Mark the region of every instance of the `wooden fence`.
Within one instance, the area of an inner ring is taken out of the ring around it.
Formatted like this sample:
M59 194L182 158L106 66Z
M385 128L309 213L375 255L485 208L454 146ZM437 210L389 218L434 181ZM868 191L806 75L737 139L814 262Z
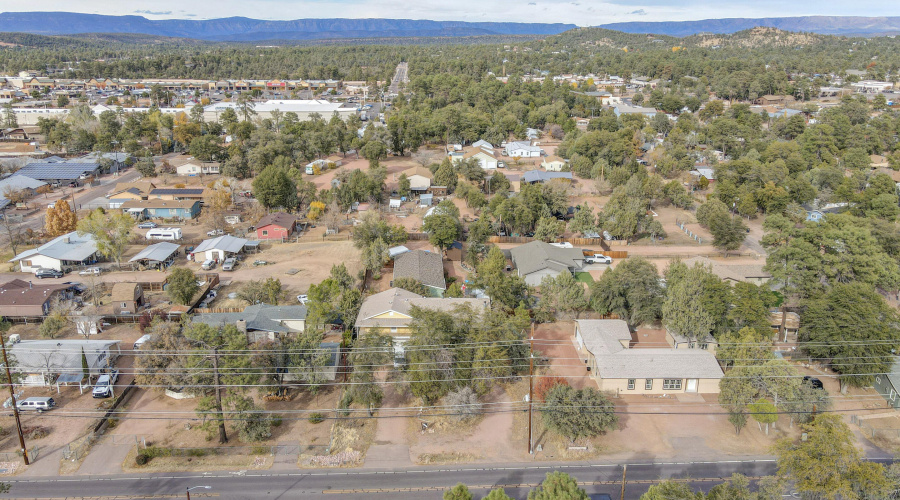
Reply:
M192 313L204 314L205 313L240 313L245 310L242 308L196 308L192 310Z

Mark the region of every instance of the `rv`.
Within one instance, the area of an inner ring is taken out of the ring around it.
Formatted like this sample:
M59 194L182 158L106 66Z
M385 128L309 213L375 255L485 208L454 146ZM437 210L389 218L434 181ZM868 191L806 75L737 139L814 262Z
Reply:
M178 240L182 239L182 232L181 228L156 228L148 231L146 235L146 239L151 240Z

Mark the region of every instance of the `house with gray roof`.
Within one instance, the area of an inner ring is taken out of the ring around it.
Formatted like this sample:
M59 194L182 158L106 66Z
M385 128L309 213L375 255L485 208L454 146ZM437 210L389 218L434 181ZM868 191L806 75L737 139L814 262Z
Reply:
M97 376L104 370L114 365L119 353L119 340L52 339L54 340L28 340L15 343L9 349L9 354L15 358L16 362L10 369L23 375L21 384L29 386L50 386L58 376L73 375L77 377L84 373L82 351L86 359L90 376Z
M636 347L626 322L622 320L576 320L574 335L576 347L585 364L589 376L594 379L601 391L612 391L618 395L641 394L673 395L683 393L715 394L719 392L719 383L723 373L713 353L707 350L696 349L648 348Z
M250 335L252 341L269 340L276 340L279 334L298 333L304 331L307 314L307 307L302 305L278 306L264 304L255 304L246 307L242 312L214 313L203 313L192 315L192 322L204 323L216 327L235 325L242 331Z
M420 250L414 250L396 256L394 260L393 280L404 278L411 278L427 287L430 295L440 297L446 289L446 282L444 276L443 260L441 254Z
M580 249L570 248L561 248L542 241L536 240L510 249L510 258L515 266L519 276L523 278L527 284L537 287L545 276L557 276L563 272L573 273L581 269L584 264L584 255Z
M883 373L875 376L873 385L875 389L888 403L892 408L896 409L900 408L900 357L894 357L894 361L887 373Z
M23 251L8 262L19 262L21 272L32 273L40 269L52 269L63 271L72 266L92 264L97 262L97 245L91 234L79 235L76 231L60 236L36 248Z
M573 177L571 172L561 172L537 170L531 170L522 174L521 181L529 184L542 183L555 180L572 181Z
M228 235L225 235L202 241L193 251L194 254L204 254L207 260L223 261L227 258L233 256L242 252L244 248L249 242L249 240Z

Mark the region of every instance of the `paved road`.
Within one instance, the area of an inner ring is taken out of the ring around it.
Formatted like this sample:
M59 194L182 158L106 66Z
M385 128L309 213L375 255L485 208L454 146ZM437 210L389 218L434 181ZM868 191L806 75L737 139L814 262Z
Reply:
M90 497L94 500L110 498L165 498L180 497L188 486L209 485L211 490L198 489L191 492L194 499L209 496L231 499L275 498L279 499L320 498L405 500L441 498L443 491L459 482L469 485L478 498L491 489L502 485L510 496L521 499L552 470L563 470L577 479L593 498L602 498L601 493L619 499L623 466L615 464L528 463L490 466L460 466L422 467L388 470L317 470L286 472L239 472L136 474L105 476L10 479L11 492L1 497L16 498L64 498L73 499ZM626 499L637 499L653 482L667 478L685 478L693 487L707 489L735 471L751 477L758 477L775 473L775 461L763 459L758 461L698 462L689 463L628 464Z
M397 65L396 69L395 74L389 87L389 95L397 95L399 92L401 83L408 83L408 62L402 62Z

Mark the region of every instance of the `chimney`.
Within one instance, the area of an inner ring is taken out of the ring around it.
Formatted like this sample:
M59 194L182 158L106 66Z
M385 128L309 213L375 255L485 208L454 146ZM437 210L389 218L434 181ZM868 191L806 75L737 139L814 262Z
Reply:
M70 243L70 238L67 234L65 237L64 235L62 239L63 243Z

